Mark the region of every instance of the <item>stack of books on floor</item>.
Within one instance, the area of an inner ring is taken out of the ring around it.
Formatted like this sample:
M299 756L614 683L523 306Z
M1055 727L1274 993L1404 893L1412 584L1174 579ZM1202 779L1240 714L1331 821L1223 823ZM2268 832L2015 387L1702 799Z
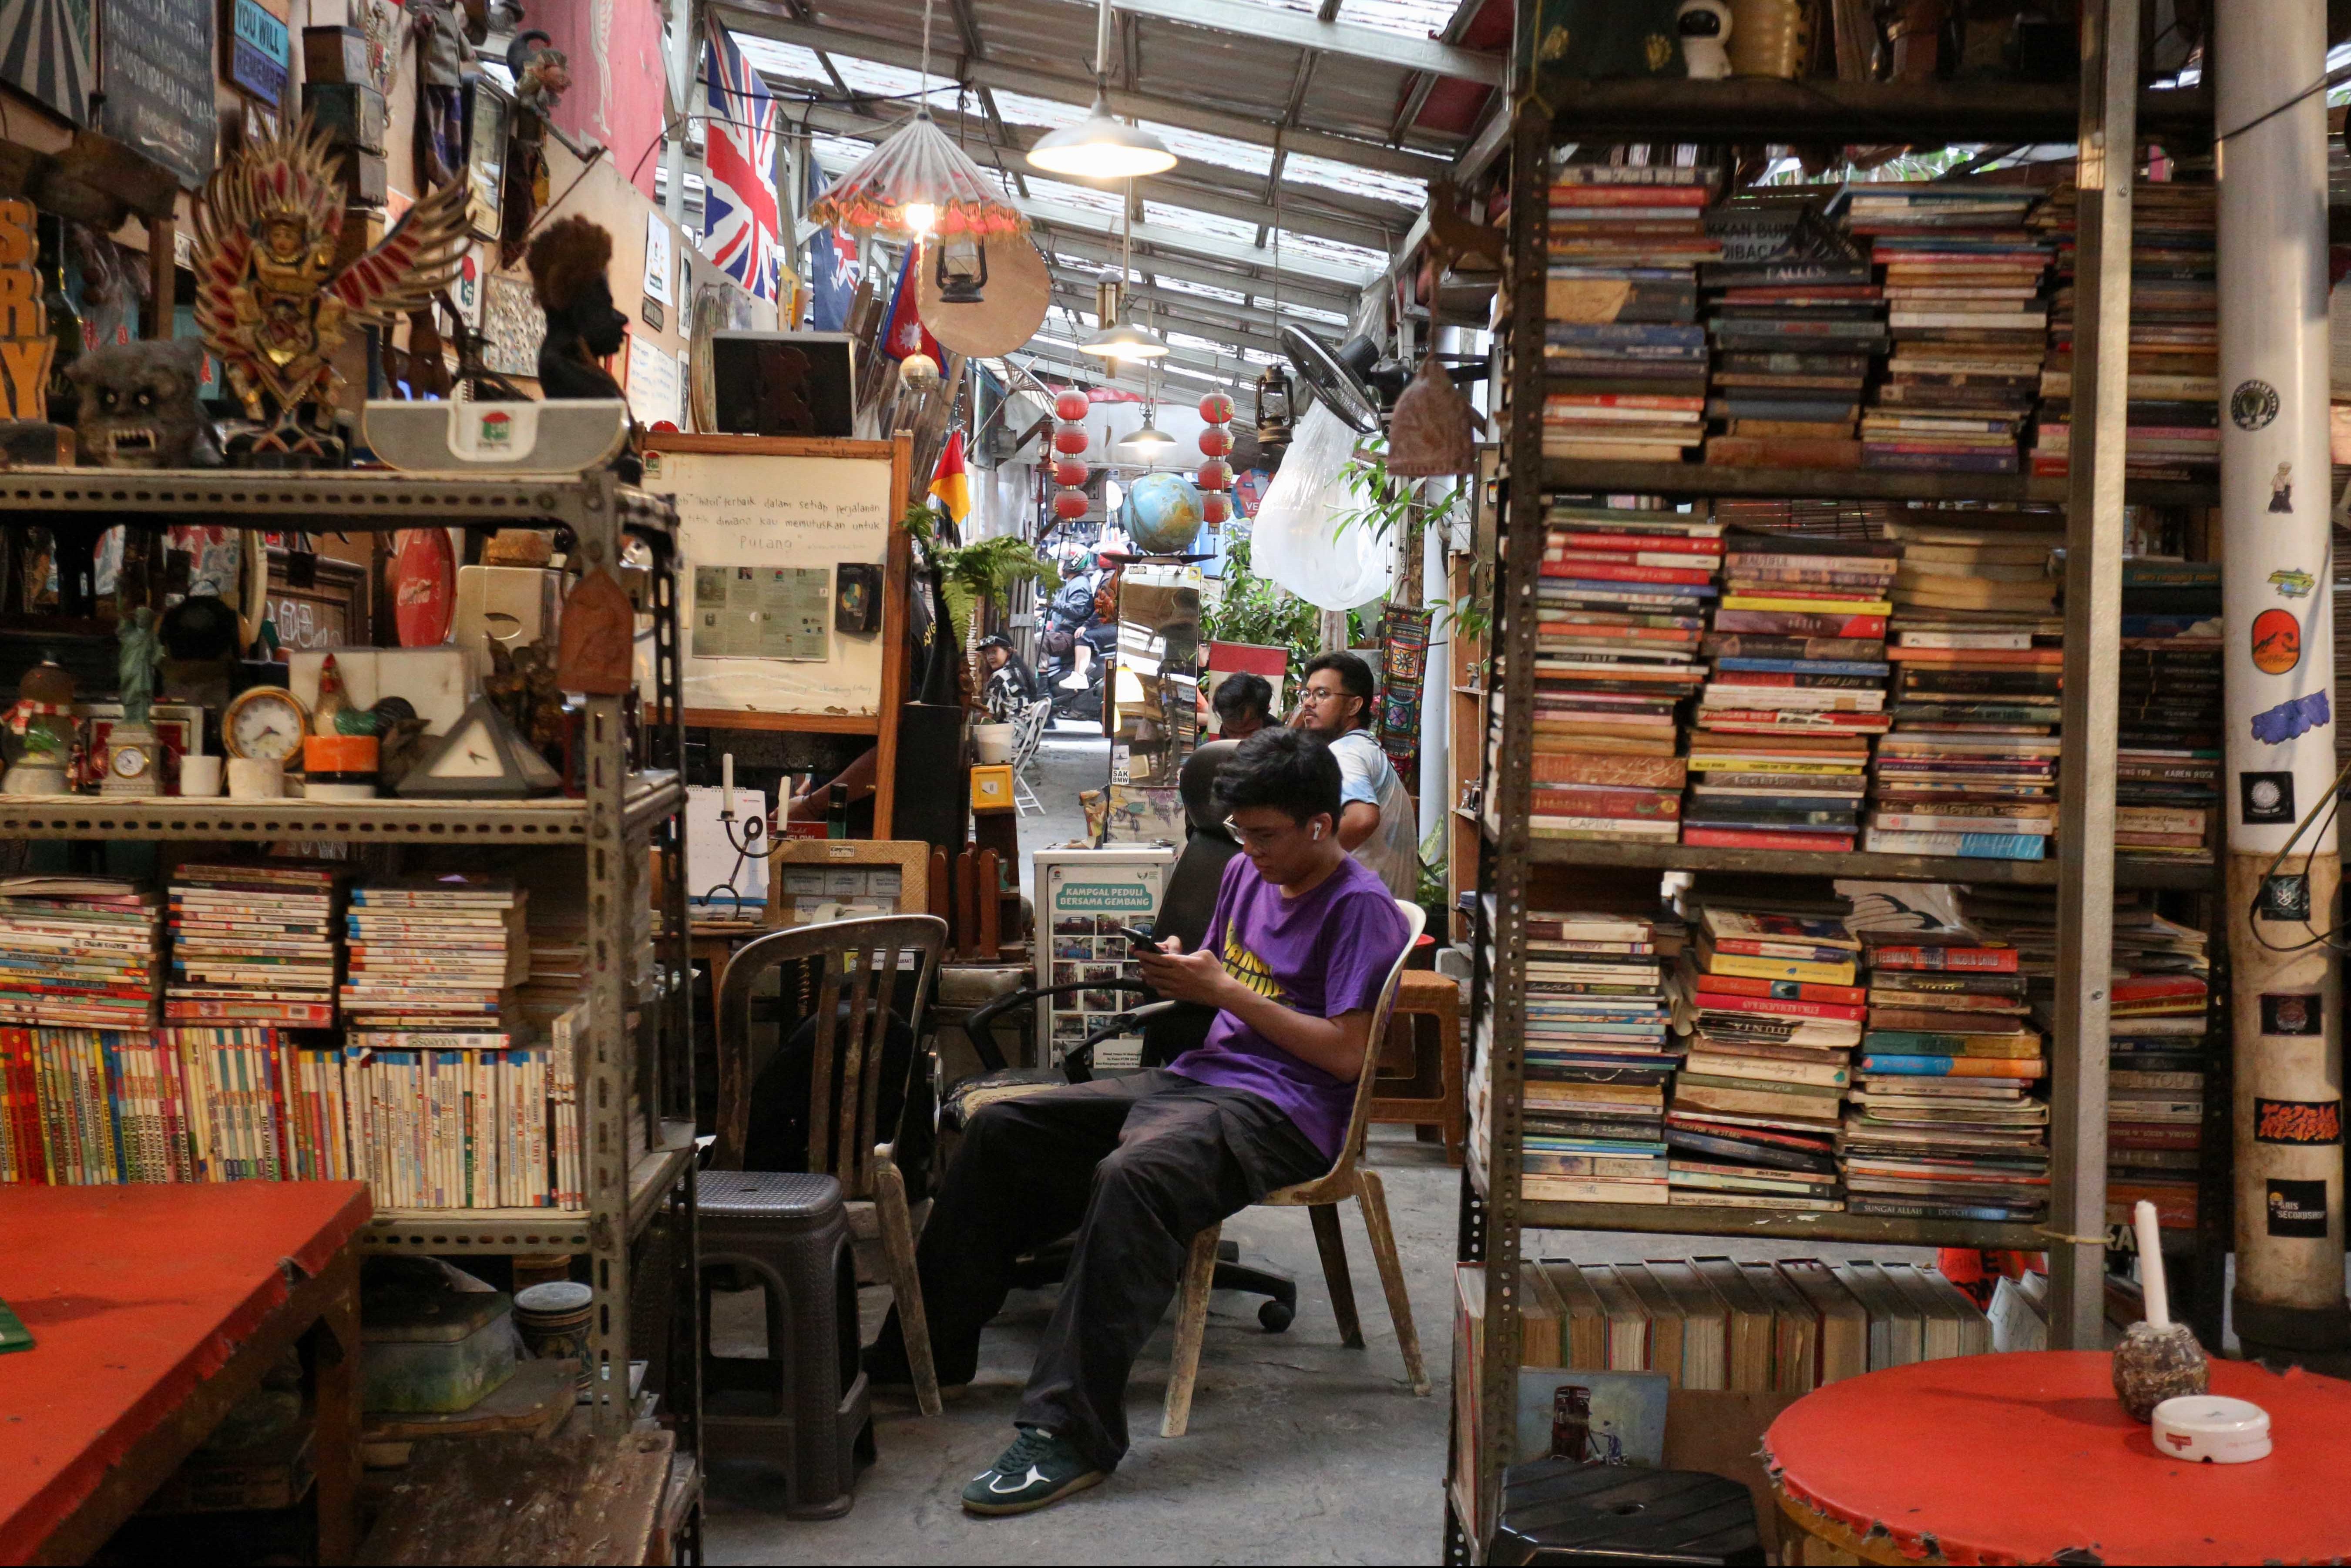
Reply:
M1707 444L1708 463L1750 466L1850 468L1861 466L1862 448L1855 434L1863 389L1886 342L1884 308L1867 260L1855 252L1844 258L1711 263L1701 271L1708 296L1708 325L1716 355L1708 415L1719 430Z
M1721 610L1702 650L1710 661L1710 676L1698 709L1692 749L1735 763L1741 746L1762 746L1767 751L1749 759L1768 765L1774 742L1826 740L1800 772L1714 765L1691 789L1683 811L1685 842L1832 851L1852 850L1857 834L1869 737L1885 733L1891 721L1885 710L1888 666L1882 630L1899 549L1891 545L1790 534L1739 532L1727 536ZM1797 618L1809 626L1835 628L1828 635L1723 631L1726 613L1743 624L1750 616Z
M2134 186L2126 473L2134 477L2184 480L2210 476L2219 464L2217 319L2216 186L2210 183L2138 182ZM2032 225L2056 246L2058 286L2053 296L2032 465L2036 475L2063 476L2068 471L2074 335L2076 190L2070 184L2060 188L2034 213ZM2247 410L2247 418L2262 418L2258 406Z
M2030 1021L2019 987L2020 954L1959 927L1865 932L1870 1009L1843 1145L1849 1207L1853 1212L1911 1218L2038 1222L2045 1215L2048 1188L2047 1103L2035 1092L2047 1077L2043 1036Z
M2139 558L2124 563L2116 835L2118 854L2210 864L2211 827L2218 808L2222 700L2220 578L2218 564ZM2296 597L2306 603L2317 584L2308 574L2282 570L2271 579L2282 616L2263 612L2252 630L2256 660L2284 658L2283 640L2299 643L2300 623L2291 606Z
M1834 912L1833 897L1808 914L1767 913L1751 895L1702 890L1691 896L1692 939L1674 974L1676 1021L1692 1031L1666 1118L1673 1202L1690 1205L1834 1211L1844 1207L1834 1155L1841 1104L1849 1080L1851 1051L1862 1037L1855 959L1859 945ZM1793 894L1770 900L1784 909Z
M528 1042L517 1035L514 988L530 977L527 894L501 877L455 875L372 879L351 892L346 917L349 975L340 992L351 1046L381 1050L500 1050Z
M323 1029L333 1025L340 955L339 893L349 869L340 863L259 857L246 861L182 864L169 883L172 975L165 994L164 1015L177 1023L269 1024Z
M1550 384L1543 409L1545 455L1598 460L1677 461L1703 442L1707 360L1705 329L1697 323L1696 268L1721 252L1702 221L1716 179L1711 169L1568 163L1557 170L1551 191L1545 355Z
M1876 183L1854 186L1846 209L1851 231L1870 240L1872 258L1883 270L1886 320L1894 351L1861 424L1865 463L1871 468L2011 474L2019 469L2018 436L2032 410L2047 335L2047 308L2042 297L2050 248L2025 227L2038 193L2028 187L1938 182L1934 183Z
M0 1023L112 1030L141 1030L155 1022L162 980L162 899L152 890L119 878L30 875L0 879Z
M352 1179L341 1052L297 1047L287 1037L265 1029L162 1028L131 1030L0 1030L0 1180L41 1185L111 1185L136 1182Z
M1671 843L1677 841L1686 765L1678 754L1677 706L1703 684L1697 655L1721 551L1720 528L1701 514L1553 504L1545 514L1546 545L1539 591L1534 686L1531 831L1542 837ZM1502 706L1499 692L1491 701L1498 727Z
M2195 1227L2204 1109L2210 988L2205 933L2166 919L2147 905L2145 894L2124 894L2116 900L2114 959L2117 977L2110 987L2107 1224L2129 1224L2136 1201L2152 1201L2163 1228L2190 1229ZM2316 997L2263 997L2263 1032L2312 1034L2320 1027ZM2332 1107L2262 1101L2256 1116L2285 1120L2340 1118ZM2300 1134L2304 1128L2255 1126L2255 1138L2270 1142Z
M1523 1194L1533 1199L1661 1205L1667 1201L1667 1152L1662 1127L1665 1087L1681 1053L1664 999L1662 963L1655 922L1611 914L1531 912L1526 922Z
M1895 580L1890 658L1896 671L1892 732L1879 738L1872 782L1872 813L1864 848L1879 852L2024 860L2045 859L2056 822L2063 630L2048 561L2063 540L2062 519L2041 514L1968 514L1966 523L1941 521L1957 515L1919 509L1888 526L1889 536L1903 548L1902 567Z

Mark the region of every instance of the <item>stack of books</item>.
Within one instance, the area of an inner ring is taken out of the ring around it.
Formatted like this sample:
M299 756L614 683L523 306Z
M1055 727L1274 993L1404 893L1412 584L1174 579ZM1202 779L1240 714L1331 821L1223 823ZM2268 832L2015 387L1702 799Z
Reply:
M2011 474L2019 469L2018 435L2030 415L2047 336L2047 308L2042 298L2050 249L2025 226L2038 193L2028 187L1938 183L1856 185L1848 202L1848 223L1855 235L1869 237L1873 260L1883 268L1887 327L1895 350L1861 424L1865 463L1878 468Z
M169 887L172 973L165 995L164 1014L175 1023L269 1024L322 1029L333 1026L340 959L338 893L347 870L340 863L261 857L251 861L183 863L172 875Z
M490 1209L558 1207L549 1173L552 1085L550 1054L546 1049L482 1050L375 1049L350 1061L347 1078L352 1147L379 1208Z
M2125 561L2116 826L2117 853L2210 864L2211 824L2218 808L2222 706L2220 579L2218 564L2142 559ZM2271 578L2281 608L2309 600L2318 584L2311 575L2282 570ZM2263 630L2272 632L2273 653L2278 638L2299 637L2299 622L2289 607L2285 619L2252 630L2258 659Z
M1878 742L1872 783L1872 817L1864 847L1871 852L2022 860L2043 859L2055 828L2064 628L2054 603L2059 584L2048 562L2064 538L2059 519L2036 514L1969 514L1965 526L1931 519L1952 515L1916 510L1887 527L1904 554L1895 583L1890 659L1896 672L1893 729Z
M1851 468L1861 466L1862 448L1855 434L1861 394L1872 365L1885 351L1886 338L1881 291L1870 279L1868 265L1857 257L1849 263L1725 264L1708 269L1709 330L1716 353L1715 381L1707 413L1720 431L1708 444L1707 461L1730 465Z
M2126 472L2132 477L2192 479L2210 476L2219 464L2217 319L2216 189L2210 183L2140 182L2134 185ZM2056 246L2058 286L2053 296L2032 465L2037 475L2064 476L2068 470L2073 363L2076 189L2062 186L2033 214L2032 225ZM2261 418L2258 405L2246 417Z
M1705 362L1698 314L1697 270L1699 261L1719 253L1719 245L1707 235L1701 217L1714 185L1714 171L1692 167L1568 163L1559 169L1551 192L1551 248L1545 292L1553 382L1543 404L1547 454L1604 459L1677 461L1704 437ZM1674 329L1662 337L1647 329Z
M1708 747L1736 749L1740 737L1826 738L1836 744L1836 755L1865 763L1867 737L1886 733L1887 663L1882 629L1899 551L1895 546L1787 533L1738 532L1727 536L1722 610L1702 650L1710 660L1710 675L1696 716ZM1746 778L1728 768L1693 786L1684 810L1684 841L1759 843L1771 847L1850 851L1858 833L1864 777L1849 761L1839 771ZM1726 632L1721 625L1726 615L1795 615L1838 630L1827 635ZM1874 625L1876 634L1842 634L1846 627ZM1729 841L1694 836L1715 833L1762 836Z
M141 1030L154 1023L162 979L162 898L136 883L112 878L31 875L0 879L0 1023L107 1030Z
M2162 917L2146 904L2146 894L2119 894L2115 914L2115 967L2118 974L2110 986L2107 1223L2128 1224L2137 1200L2153 1201L2162 1228L2195 1228L2204 1109L2210 988L2205 933ZM2262 998L2264 1032L2309 1033L2319 1029L2317 997L2283 996ZM2263 1101L2257 1105L2257 1116L2288 1120L2338 1115L2331 1107ZM2276 1140L2300 1129L2255 1126L2256 1138Z
M530 951L527 935L528 894L502 877L455 874L371 880L351 892L346 917L348 975L340 993L350 1047L394 1051L500 1051L528 1042L518 1035L514 988L529 977Z
M1864 933L1868 966L1868 1019L1843 1143L1849 1207L1855 1212L1903 1217L2037 1222L2045 1215L2048 1186L2047 1103L2033 1092L2047 1076L2043 1036L2030 1022L2019 983L2019 953L1957 927Z
M1529 1197L1575 1201L1660 1204L1667 1201L1667 1147L1662 1136L1663 1092L1681 1052L1664 998L1662 962L1655 921L1610 914L1535 912L1528 915L1526 929L1525 1116L1522 1189Z
M1841 1210L1844 1199L1834 1156L1840 1110L1850 1075L1852 1049L1861 1039L1860 993L1855 986L1857 941L1836 916L1766 914L1699 895L1691 915L1694 940L1673 977L1677 1018L1693 1030L1666 1120L1673 1199L1676 1203L1815 1210Z
M1539 836L1603 841L1677 841L1686 766L1678 753L1677 706L1703 684L1697 655L1721 555L1720 528L1700 514L1618 509L1554 503L1546 512L1546 547L1539 591L1534 686L1531 829ZM1502 701L1497 693L1492 706L1499 721Z
M1710 169L1568 163L1558 169L1551 190L1545 353L1550 386L1543 409L1545 455L1590 459L1677 462L1703 441L1707 360L1705 329L1697 323L1697 265L1720 254L1720 244L1707 234L1703 215L1716 181Z

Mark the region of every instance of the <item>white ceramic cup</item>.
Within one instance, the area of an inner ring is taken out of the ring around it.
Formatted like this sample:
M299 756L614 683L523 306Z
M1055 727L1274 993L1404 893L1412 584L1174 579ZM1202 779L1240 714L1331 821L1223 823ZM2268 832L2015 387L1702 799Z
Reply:
M230 798L241 800L269 800L281 798L284 793L284 769L282 760L257 758L228 758L226 768L227 789Z
M180 795L190 798L208 798L219 796L223 786L224 758L206 755L183 755L180 763Z

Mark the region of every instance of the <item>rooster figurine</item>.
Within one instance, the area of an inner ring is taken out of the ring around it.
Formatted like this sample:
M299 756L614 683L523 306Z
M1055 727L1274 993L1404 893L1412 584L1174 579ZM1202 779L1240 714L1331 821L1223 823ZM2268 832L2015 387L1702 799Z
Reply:
M420 308L455 278L468 246L465 183L456 181L413 205L379 246L338 269L346 200L328 139L306 116L298 126L247 145L213 174L197 205L194 316L204 342L222 361L230 389L263 432L250 443L250 453L332 461L338 448L323 415L340 381L331 361L353 320L386 325L400 313Z

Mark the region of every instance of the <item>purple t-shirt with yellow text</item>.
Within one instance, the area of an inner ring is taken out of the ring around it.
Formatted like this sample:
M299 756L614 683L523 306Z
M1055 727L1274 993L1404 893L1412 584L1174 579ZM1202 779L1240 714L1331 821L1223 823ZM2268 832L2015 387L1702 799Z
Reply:
M1311 892L1291 899L1260 875L1246 856L1235 856L1225 871L1203 944L1219 953L1225 970L1256 991L1294 1010L1324 1019L1374 1008L1385 978L1405 945L1407 923L1381 879L1352 856ZM1357 1088L1294 1056L1227 1012L1219 1011L1201 1046L1176 1059L1168 1070L1200 1082L1241 1089L1271 1102L1322 1152L1335 1160L1345 1135Z

